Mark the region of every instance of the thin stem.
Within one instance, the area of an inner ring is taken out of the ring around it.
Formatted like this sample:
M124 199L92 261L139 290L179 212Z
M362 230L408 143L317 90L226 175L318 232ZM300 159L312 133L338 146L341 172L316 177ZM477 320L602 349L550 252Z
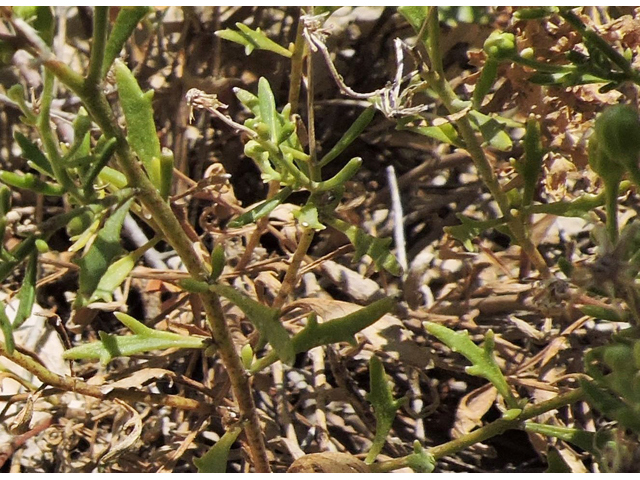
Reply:
M219 298L215 293L210 292L201 295L207 318L213 337L217 352L221 359L231 382L232 390L242 416L245 421L244 428L256 472L265 473L270 471L264 439L249 380L232 339L224 317Z
M525 408L521 415L517 419L511 420L499 419L485 426L471 432L459 438L433 448L429 449L429 453L433 455L436 460L445 456L453 454L465 448L493 437L500 434L509 429L522 428L522 422L542 414L579 401L584 398L584 392L578 388L542 403Z
M303 61L306 50L306 42L303 34L304 30L304 23L299 17L297 27L293 54L291 58L291 62L290 85L288 97L288 102L291 106L291 113L298 113L299 100L302 76L303 68ZM299 14L303 14L301 10Z
M454 454L468 447L501 434L510 429L524 429L524 421L567 405L575 403L584 399L585 395L582 389L578 388L560 395L550 400L526 407L518 417L512 420L500 419L456 439L438 446L428 449L428 453L432 455L435 460ZM387 472L409 466L410 455L383 462L376 463L370 466L372 472Z
M61 157L58 148L58 142L51 128L50 110L53 99L53 90L55 78L51 71L45 69L43 75L43 89L40 101L40 110L37 120L37 125L43 144L56 179L74 199L79 200L80 196L77 188L63 166Z
M117 398L130 403L141 402L158 405L164 405L181 409L199 411L212 409L211 405L175 395L155 394L128 389L121 389L117 388L103 391L101 387L87 384L76 377L56 374L45 367L31 357L16 350L10 354L7 349L5 343L0 342L0 354L33 374L43 383L66 391L70 391L104 400Z
M86 78L87 84L96 84L100 82L105 55L105 49L107 41L107 34L109 6L96 6L94 10L93 35L93 41L91 49L91 55L88 73Z
M510 209L507 195L503 192L497 179L472 126L467 116L463 115L456 120L456 124L465 143L465 147L472 159L481 178L491 193L517 242L538 270L543 278L548 278L551 274L546 262L526 233L523 219L514 217ZM430 86L435 90L445 107L452 114L462 111L461 102L445 78L439 42L439 27L437 11L437 7L431 7L427 19L428 34L427 43L427 50L432 66L432 70L423 73Z
M100 90L98 85L88 84L75 92L81 99L85 107L107 138L116 138L116 155L122 170L131 185L137 185L140 200L150 213L167 240L177 252L192 277L197 280L206 281L209 270L196 253L192 243L174 214L169 204L165 202L133 156L125 136L117 124L104 93ZM259 472L269 472L269 467L264 440L253 401L251 388L234 345L229 334L220 304L218 296L211 292L201 295L209 324L218 353L231 380L233 393L241 414L247 421L245 429L255 469Z
M316 138L315 131L314 91L313 64L310 57L307 63L307 127L309 147L309 177L312 182L321 180L321 173L320 168L317 163ZM313 15L313 7L311 7L312 13Z
M282 307L290 293L292 292L295 286L299 269L304 258L313 240L315 232L312 228L306 228L303 232L302 236L299 242L283 281L282 286L276 298L273 303L272 307L278 309Z
M537 71L549 73L569 73L576 70L575 65L557 65L546 63L541 62L533 59L523 57L519 55L514 55L516 56L510 57L512 61L516 63L533 69Z
M619 179L611 182L605 182L605 192L606 203L605 207L606 213L606 228L608 233L609 239L614 246L618 239L619 228L618 225L618 203L617 205L619 190Z

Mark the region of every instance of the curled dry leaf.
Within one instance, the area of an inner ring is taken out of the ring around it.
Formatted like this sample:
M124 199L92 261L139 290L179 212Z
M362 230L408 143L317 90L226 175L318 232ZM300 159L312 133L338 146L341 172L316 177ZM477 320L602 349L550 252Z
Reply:
M482 424L482 418L493 405L498 395L497 389L492 384L487 384L474 390L463 397L460 402L456 411L454 424L451 431L452 438L460 438Z
M125 436L115 443L112 440L112 445L108 452L100 459L100 463L105 464L115 459L130 448L140 437L142 430L142 419L139 413L134 408L118 399L114 401L129 412L131 416L123 426L121 430ZM131 427L131 431L127 434L126 431ZM114 439L119 437L114 436Z
M171 379L175 377L175 373L166 369L156 368L144 368L127 377L121 379L109 384L110 389L117 388L140 388L148 383L152 380L156 381L161 379L164 377Z
M306 455L296 460L288 469L286 473L370 473L369 467L361 460L349 454L333 452L318 453Z

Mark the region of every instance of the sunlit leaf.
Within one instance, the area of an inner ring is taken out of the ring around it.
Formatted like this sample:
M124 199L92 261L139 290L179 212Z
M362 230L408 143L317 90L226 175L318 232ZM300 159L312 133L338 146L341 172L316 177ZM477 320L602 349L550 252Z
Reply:
M114 315L133 332L133 335L119 336L109 334L101 331L99 341L82 345L66 350L63 354L63 358L73 360L90 359L94 360L99 359L103 364L107 364L114 357L129 356L155 350L162 350L171 348L204 349L209 345L208 339L181 335L170 332L153 329L146 326L132 317L123 313L117 312Z
M236 426L225 432L223 436L202 456L193 460L194 464L198 469L198 473L225 473L227 465L229 452L231 447L242 430L240 427Z
M482 377L490 381L496 388L503 397L510 408L519 408L519 403L496 362L493 353L494 340L493 332L489 331L485 337L484 347L482 348L474 344L469 337L469 332L465 331L456 332L442 325L431 322L425 322L424 325L428 333L433 335L446 345L453 351L462 355L472 363L472 366L466 367L465 370L468 374Z
M235 23L239 31L228 29L216 31L215 35L222 38L244 46L246 55L250 55L254 49L268 50L288 58L293 54L290 51L268 38L259 28L255 30L241 23Z
M120 243L120 234L122 225L132 203L134 199L129 199L116 209L107 220L95 239L88 251L77 263L80 268L78 293L75 304L76 307L86 306L86 305L98 286L101 279L111 264L114 258L118 256L122 251Z
M373 355L370 360L369 364L370 380L370 391L365 398L372 404L376 420L376 427L375 436L373 443L365 460L365 463L369 464L373 463L383 447L398 409L407 401L406 396L396 401L393 396L392 387L383 367L382 363L377 356Z
M288 332L279 320L280 315L280 311L266 306L233 288L229 286L216 284L209 287L215 292L229 300L243 311L249 320L274 349L279 357L285 364L292 365L295 358L294 347Z
M292 192L292 188L286 187L272 197L262 202L255 207L229 222L229 227L234 228L238 228L256 221L272 212L275 208L287 199Z

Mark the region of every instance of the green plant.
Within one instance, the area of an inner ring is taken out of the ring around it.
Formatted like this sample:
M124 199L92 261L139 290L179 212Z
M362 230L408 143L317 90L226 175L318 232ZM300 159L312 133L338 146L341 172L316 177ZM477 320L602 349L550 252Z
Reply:
M281 107L275 82L261 76L255 88L233 89L245 119L238 122L216 95L193 87L185 96L190 109L205 111L243 138L245 161L253 161L268 189L267 198L248 209L237 208L210 249L180 215L174 188L174 152L161 146L153 103L154 90L142 90L133 67L119 57L137 28L154 9L147 7L122 8L111 26L108 7L95 7L89 64L78 72L55 56L53 47L56 19L49 7L2 7L0 14L8 33L0 37L0 60L6 62L17 49L27 50L42 69L42 90L34 102L20 83L7 90L7 97L19 108L24 129L13 133L29 172L0 171L0 238L4 238L12 208L12 191L24 191L59 201L65 210L44 220L10 249L0 243L0 280L24 269L14 320L0 306L1 354L54 388L108 400L169 406L215 416L218 406L182 395L151 394L142 389L97 387L76 377L54 374L15 342L14 333L31 314L38 292L38 270L54 236L63 230L71 242L79 283L73 303L74 315L91 315L102 304L114 301L113 292L127 282L141 257L160 244L176 252L186 269L163 280L191 301L194 319L204 311L208 327L187 335L148 325L120 311L114 315L131 333L103 332L63 353L67 360L99 360L105 367L118 359L161 350L195 351L221 362L237 406L237 418L225 421L226 432L205 454L192 460L199 472L224 472L234 441L246 442L254 471L268 472L271 468L252 384L270 368L293 367L297 357L315 348L344 343L359 346L355 336L396 308L401 299L388 294L354 311L343 312L320 322L316 312L305 312L295 334L283 319L297 304L291 301L313 243L324 230L341 232L351 244L354 262L365 260L384 282L388 275L407 278L391 249L391 239L374 236L336 212L367 158L343 158L381 114L398 130L466 152L495 207L492 216L475 219L458 212L459 223L444 230L471 252L486 230L497 229L522 250L521 281L535 268L543 294L556 308L570 308L551 286L571 284L581 313L600 320L629 320L633 326L586 353L578 387L557 391L552 398L537 402L515 386L516 375L500 363L494 330L488 330L481 345L466 331L457 331L432 320L421 323L431 342L466 359L465 375L486 380L497 394L500 416L451 440L431 447L416 440L401 456L379 459L399 412L410 399L394 397L395 386L376 352L369 357L369 394L375 425L365 462L374 473L409 467L418 472L433 472L440 459L514 429L576 445L611 471L625 468L640 430L638 384L640 299L636 283L640 270L637 220L619 226L620 197L640 186L638 130L640 122L636 108L625 104L608 106L596 117L588 144L588 162L603 190L569 200L550 201L541 193L542 173L553 150L545 118L534 113L518 116L488 108L506 70L524 68L527 83L545 89L600 85L600 92L623 90L627 84L640 85L640 74L633 66L631 50L619 52L570 7L518 8L514 22L562 21L584 45L551 62L539 57L533 47L520 48L517 31L494 30L483 43L481 67L472 92L458 88L448 79L441 48L440 23L489 22L486 10L473 8L398 7L399 14L413 27L415 41L395 41L396 75L386 86L369 93L357 93L344 82L326 44L327 26L333 7L302 10L292 43L278 44L267 32L240 22L216 32L218 38L244 46L245 55L277 56L289 68L287 103ZM296 237L277 291L271 300L228 280L245 271L270 225L270 215L293 200ZM563 256L554 264L534 238L535 214L581 217L595 224L592 237L599 250L592 261L576 265ZM316 136L314 54L323 59L339 91L364 108L336 140L320 148ZM542 415L585 401L618 425L595 432L541 421ZM72 121L73 142L63 145L51 123L56 82L80 99ZM120 237L128 216L134 214L152 236L132 251L124 250ZM243 253L234 266L226 259L224 239L250 227ZM237 343L224 307L232 304L252 330L245 344ZM491 159L493 151L509 156L515 180L505 183ZM568 468L556 450L548 450L549 469ZM603 205L607 216L603 227L591 213ZM417 69L405 75L404 56L409 53ZM113 81L118 95L110 98L103 87ZM314 382L322 376L314 366ZM342 166L327 174L341 160Z
M238 97L255 115L239 128L250 135L245 151L261 167L264 180L282 188L263 204L234 220L236 227L259 221L295 190L308 191L310 200L295 213L304 233L286 274L280 294L271 307L258 302L219 280L225 258L219 248L211 252L212 264L202 261L173 211L169 200L173 171L173 154L160 148L152 104L153 91L143 92L129 68L117 56L138 23L151 10L147 8L122 9L110 29L107 7L97 7L94 12L93 39L90 62L86 72L77 72L56 58L50 49L55 20L48 7L36 7L32 10L2 9L3 20L13 29L13 35L43 66L44 86L37 111L25 102L25 92L18 84L8 94L22 110L24 123L36 129L44 147L44 152L20 133L15 135L31 168L48 180L44 181L33 173L0 172L0 180L11 187L49 196L65 196L71 206L70 212L54 217L10 251L2 248L0 266L2 280L27 259L27 276L20 292L20 309L12 325L2 308L0 314L5 343L0 346L3 354L51 386L96 396L97 392L78 380L51 374L40 364L23 356L14 348L13 331L28 316L35 299L36 268L40 244L63 227L73 236L75 251L85 250L76 261L79 269L79 284L74 309L91 309L94 302L110 299L112 291L124 282L143 253L161 240L174 247L190 274L177 284L200 297L209 325L211 338L187 336L153 329L125 314L116 315L134 334L119 336L100 331L100 341L71 348L64 354L67 359L99 359L105 364L117 357L170 348L202 349L222 360L231 383L256 471L269 471L263 437L253 401L249 378L230 335L220 302L221 295L238 306L273 350L247 368L252 374L279 359L290 365L296 355L316 346L353 339L353 335L388 312L396 302L387 297L351 315L318 325L312 314L304 331L291 338L279 319L281 310L297 280L302 260L316 231L324 229L323 220L346 232L360 256L367 252L380 267L399 274L397 263L384 243L333 217L331 206L339 202L344 186L362 162L353 158L336 176L322 181L320 168L333 159L328 157L317 163L313 146L306 154L297 137L290 105L277 112L274 96L266 79L260 79L257 97L246 90L238 91ZM78 95L83 105L74 124L75 144L63 149L51 127L50 111L55 79ZM124 252L120 244L120 232L128 212L134 213L156 233L154 238L136 251ZM267 40L261 32L242 29L242 36L221 32L222 37L250 42L247 46L265 48L290 58L290 52ZM118 123L102 87L108 71L113 71L127 132ZM331 153L334 158L342 152L371 119L371 114L350 130ZM213 109L211 99L193 92L189 99L193 106ZM10 189L2 186L2 223L10 210ZM198 465L202 470L219 469L225 460L213 467L204 457ZM159 403L192 406L192 402L170 399ZM129 400L141 398L116 392L113 397ZM321 200L327 195L334 196L331 205ZM94 124L100 131L99 137L90 132ZM231 444L241 429L236 428Z

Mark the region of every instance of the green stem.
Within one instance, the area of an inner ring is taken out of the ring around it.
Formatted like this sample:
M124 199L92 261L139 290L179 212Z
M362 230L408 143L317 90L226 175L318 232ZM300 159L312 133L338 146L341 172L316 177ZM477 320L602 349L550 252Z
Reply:
M100 83L105 55L105 49L107 41L107 34L109 6L96 6L94 11L93 34L93 41L91 51L91 55L88 73L86 79L86 84L96 84Z
M314 237L315 231L311 228L306 228L304 231L293 256L282 283L282 286L272 306L273 308L280 309L284 304L287 298L294 288L296 283L298 273L302 262L309 248Z
M582 389L578 388L560 395L550 400L526 407L518 417L512 420L500 419L456 439L438 446L428 449L428 453L432 455L435 460L452 455L475 444L499 435L510 429L522 429L526 427L525 421L550 411L575 403L584 399L585 395ZM372 472L380 473L408 467L411 455L405 456L388 461L376 463L370 466Z
M561 17L577 30L582 36L586 40L590 41L592 45L599 49L602 53L625 73L630 80L637 84L640 84L640 74L633 69L629 61L621 54L616 50L595 31L584 24L580 18L568 8L562 8L559 13Z
M7 358L12 362L22 367L34 375L43 383L66 391L70 391L104 400L113 399L120 399L130 403L143 402L156 405L164 405L181 409L197 411L208 410L212 408L209 404L175 395L155 394L129 389L123 389L117 388L103 391L101 387L87 384L77 377L56 374L45 367L31 357L16 350L10 353L4 343L0 341L0 355Z
M575 389L567 393L558 396L545 402L530 406L524 409L520 416L512 420L499 419L485 426L471 432L459 438L433 448L429 449L429 453L433 455L436 460L445 456L453 454L465 448L493 437L500 434L509 429L522 428L522 422L542 414L579 401L585 397L584 392L580 389Z
M510 230L517 242L538 270L543 278L548 278L551 274L545 260L527 235L523 218L514 218L510 210L507 195L503 192L497 179L472 126L467 116L463 115L457 120L456 124L465 143L465 147L471 157L480 176L494 198L507 222ZM446 80L443 67L439 41L439 28L437 7L431 7L427 19L428 36L427 41L427 50L432 67L431 71L423 73L428 83L436 92L447 110L452 114L460 112L462 109L460 100Z
M118 126L105 95L96 84L88 84L75 92L81 99L85 107L107 138L116 138L116 153L120 166L130 185L135 185L139 192L139 199L150 213L161 231L180 257L193 279L205 282L210 272L206 265L200 261L191 241L182 228L168 203L164 201L139 164L134 157L124 134ZM247 420L245 429L255 469L259 472L269 472L269 468L263 436L252 395L252 391L240 359L229 334L218 296L210 291L201 295L214 342L218 348L218 353L231 380L232 390L242 416Z
M519 55L515 55L510 58L513 62L533 69L540 72L553 73L569 73L577 69L572 65L557 65L546 63L541 62L536 60L523 57Z
M291 113L298 113L299 99L303 68L303 61L307 45L303 35L304 27L303 21L299 18L297 28L293 54L291 58L291 62L290 85L288 97L288 102L291 106ZM302 16L302 11L299 12Z
M62 164L62 159L59 152L57 140L51 128L50 112L53 99L53 90L55 78L53 74L45 68L43 76L43 89L40 101L40 110L37 120L37 127L38 129L54 175L63 188L77 201L81 198L77 188L69 176Z
M605 195L606 203L605 207L606 211L606 227L610 241L615 245L618 239L618 234L619 230L618 225L618 207L617 203L618 199L620 182L618 178L611 182L605 182Z

